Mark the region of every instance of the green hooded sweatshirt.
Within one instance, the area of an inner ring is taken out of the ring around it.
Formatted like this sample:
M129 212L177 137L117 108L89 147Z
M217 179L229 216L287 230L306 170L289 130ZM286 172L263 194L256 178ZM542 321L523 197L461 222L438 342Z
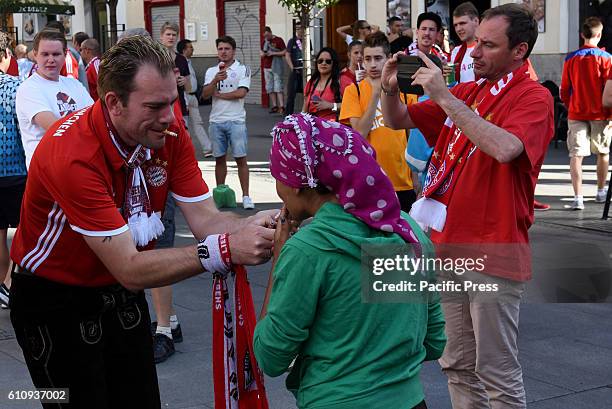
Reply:
M340 205L328 202L319 209L311 223L301 229L284 245L273 273L274 282L266 316L257 325L254 336L254 350L259 367L270 376L278 376L284 373L297 356L296 362L287 379L287 387L295 394L299 408L320 409L324 408L343 409L365 408L370 409L409 409L421 402L424 396L419 374L422 362L439 358L445 346L444 321L439 303L371 304L361 303L361 246L367 244L383 244L395 245L405 243L399 235L375 230L343 210ZM407 215L402 215L410 222L426 254L431 255L432 247L430 241Z

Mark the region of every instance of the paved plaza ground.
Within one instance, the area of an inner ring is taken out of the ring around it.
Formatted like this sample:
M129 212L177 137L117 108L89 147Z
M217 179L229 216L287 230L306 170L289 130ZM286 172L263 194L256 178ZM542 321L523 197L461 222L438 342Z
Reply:
M538 298L539 287L535 284L528 287L521 312L519 345L529 409L612 409L612 297L608 297L608 303L545 303ZM536 213L536 224L529 230L533 249L534 277L541 272L561 271L586 277L609 277L612 252L612 221L600 221L603 206L587 199L585 212L575 212L567 209L572 197L566 148L562 142L557 149L551 145L536 192L538 199L552 205L551 211ZM185 340L177 346L177 354L158 366L158 372L163 408L213 408L211 349L211 279L207 273L175 285L175 303ZM263 107L248 106L249 145L252 193L258 209L278 208L280 204L267 165L267 157L271 140L269 133L272 126L281 116L270 116ZM41 406L31 402L10 402L5 398L9 390L31 389L32 385L19 347L15 341L7 310L0 310L0 408L27 409ZM436 361L423 366L422 377L428 407L435 409L451 409L444 376ZM270 407L274 409L295 408L295 399L284 388L284 377L266 379ZM248 269L257 311L262 303L270 264ZM592 199L595 194L595 166L592 158L585 161L585 198ZM194 241L180 213L177 218L177 247ZM204 177L212 188L214 184L214 161L200 159ZM239 193L236 168L231 166L228 182ZM208 118L209 107L201 107L203 117ZM557 299L572 300L570 291Z

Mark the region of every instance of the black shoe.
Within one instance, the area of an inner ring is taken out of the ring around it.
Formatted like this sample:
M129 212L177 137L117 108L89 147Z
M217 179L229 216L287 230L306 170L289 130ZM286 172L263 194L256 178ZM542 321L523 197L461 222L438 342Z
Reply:
M175 353L175 349L173 340L163 334L154 334L153 340L154 358L155 364L160 363L166 360Z
M7 309L9 304L10 291L8 287L3 283L1 284L0 285L0 304L2 304L6 306Z
M171 331L174 343L179 343L183 342L183 337L181 328L180 323L179 323L176 329L171 329ZM151 325L151 333L153 336L156 334L157 322L152 322Z

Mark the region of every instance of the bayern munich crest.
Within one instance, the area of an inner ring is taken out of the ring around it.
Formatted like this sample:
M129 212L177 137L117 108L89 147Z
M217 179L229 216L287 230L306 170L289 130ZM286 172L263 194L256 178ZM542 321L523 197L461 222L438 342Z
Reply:
M150 166L145 173L145 177L148 184L153 187L159 187L167 182L167 173L166 169L161 166Z

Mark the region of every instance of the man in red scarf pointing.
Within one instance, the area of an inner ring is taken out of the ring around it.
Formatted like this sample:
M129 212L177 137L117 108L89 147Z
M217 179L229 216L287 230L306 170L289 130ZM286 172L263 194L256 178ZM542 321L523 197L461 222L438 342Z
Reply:
M234 264L258 264L270 259L274 230L267 228L274 222L268 212L241 219L218 212L197 163L189 135L173 114L173 105L178 96L174 71L174 57L160 44L147 37L135 36L123 40L105 53L101 60L98 81L99 100L91 107L79 110L52 125L40 142L30 165L22 209L22 223L13 240L11 256L15 264L11 292L11 320L34 384L38 388L68 388L71 407L104 408L160 408L160 402L150 329L150 319L143 289L168 285L204 272L226 275ZM199 243L183 248L150 250L164 229L160 219L169 190Z
M533 222L534 189L547 147L553 135L553 102L549 92L527 76L527 59L537 39L537 24L531 11L517 4L507 4L487 10L476 33L476 45L472 53L475 75L481 80L458 85L449 91L439 69L422 53L418 54L428 65L415 73L414 83L422 85L430 100L406 107L398 99L397 70L397 54L385 64L382 77L382 107L386 125L396 129L419 128L434 150L421 197L412 207L411 216L432 231L431 238L439 246L438 250L447 250L449 245L462 244L484 259L484 269L465 272L447 271L446 276L462 286L451 302L443 304L448 341L440 363L447 377L453 408L526 408L525 395L517 348L519 309L524 283L531 278L530 256L527 230ZM481 281L493 286L500 292L466 290L469 282Z

